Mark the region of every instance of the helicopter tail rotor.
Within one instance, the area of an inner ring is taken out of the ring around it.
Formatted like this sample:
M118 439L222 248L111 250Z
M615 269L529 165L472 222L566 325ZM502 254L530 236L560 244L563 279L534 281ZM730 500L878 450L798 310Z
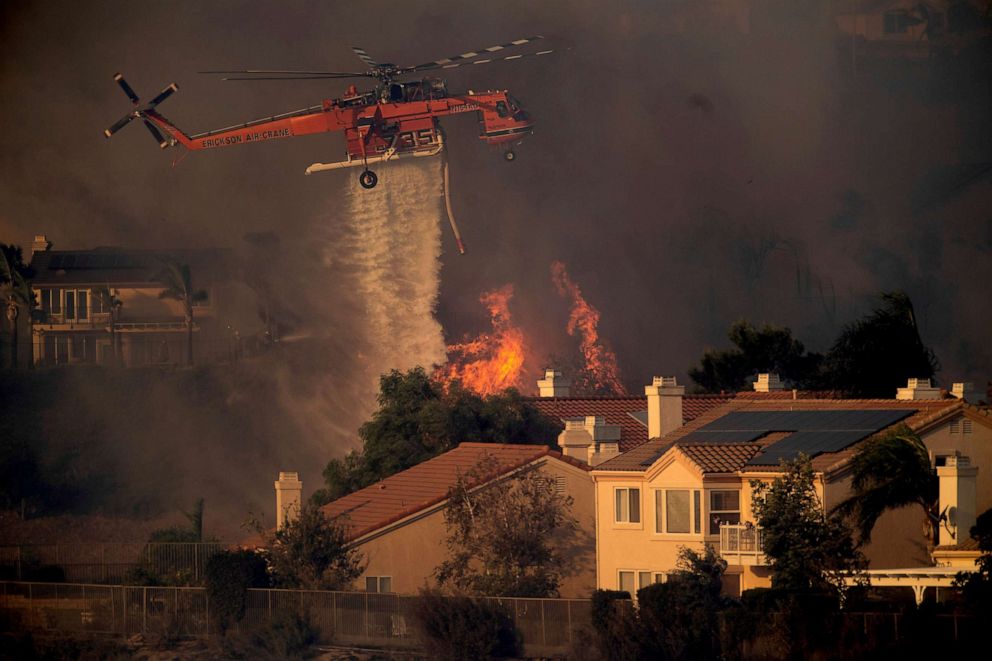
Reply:
M109 138L135 119L141 119L152 136L161 148L166 148L170 144L154 124L147 119L147 113L178 90L178 86L174 83L170 84L157 95L146 105L140 107L140 99L123 77L122 73L115 73L114 79L135 107L135 109L121 118L107 129L104 130L104 135Z

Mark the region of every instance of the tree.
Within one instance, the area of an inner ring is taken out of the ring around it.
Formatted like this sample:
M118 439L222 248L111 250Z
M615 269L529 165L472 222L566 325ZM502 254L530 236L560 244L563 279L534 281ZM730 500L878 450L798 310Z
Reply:
M850 464L852 475L852 495L834 509L839 514L851 518L859 533L859 545L870 541L872 531L877 521L885 511L915 504L921 508L923 515L923 531L931 550L935 543L935 533L940 522L939 501L939 482L935 471L930 462L929 451L919 436L905 425L900 425L882 434L870 439L859 447Z
M974 608L975 612L983 614L988 619L992 614L992 508L977 516L975 525L970 529L970 536L976 540L981 554L977 562L977 571L959 573L955 582L962 589L966 602Z
M862 398L891 398L898 387L905 386L909 378L932 378L939 366L933 350L924 345L920 335L912 303L908 296L901 292L888 292L881 294L879 303L870 314L846 326L829 351L824 362L824 378L827 386L843 391L851 397Z
M121 360L120 350L118 344L116 330L123 304L122 300L118 297L116 292L111 292L108 284L91 290L94 299L99 302L103 309L108 311L109 315L109 329L111 340L111 346L115 362L120 366Z
M445 516L449 557L436 568L435 575L441 587L449 586L472 595L487 596L546 597L557 596L562 573L559 547L573 541L576 521L571 517L572 498L555 492L552 479L538 469L525 470L510 477L489 481L499 468L492 457L484 458L469 474L460 476L449 492Z
M822 358L820 354L806 352L803 344L793 337L790 328L766 324L759 328L744 320L732 324L728 337L736 348L728 350L706 350L698 367L690 368L689 375L703 391L716 393L744 391L750 386L749 379L759 372L777 373L787 383L796 387L808 387L815 383Z
M346 589L364 571L365 563L360 553L348 545L345 525L342 521L325 516L318 507L311 504L303 504L297 517L275 532L268 547L268 561L274 584L282 587L318 590L335 590Z
M379 407L358 432L363 444L363 450L329 462L324 472L326 487L315 494L315 502L324 503L361 488L452 449L460 442L488 442L538 444L553 443L562 426L545 416L514 390L481 397L455 384L446 389L429 377L424 369L419 367L404 373L394 369L380 378Z
M718 615L729 600L721 597L722 577L728 564L711 545L707 544L702 552L680 546L677 562L677 570L668 575L666 582L651 585L638 590L638 612L641 646L640 658L669 659L708 659L720 657L719 623Z
M18 365L18 319L21 308L26 308L29 314L35 303L34 294L30 285L30 269L24 265L21 248L17 246L0 244L0 289L3 293L5 301L5 315L9 325L11 341L9 359L11 369L16 369Z
M768 558L772 574L772 587L790 590L808 590L841 589L842 584L837 580L839 572L859 571L864 565L864 558L855 546L850 530L841 517L826 515L814 485L814 472L809 458L801 454L796 460L783 462L784 474L770 483L752 480L752 510L762 531L764 552Z
M187 335L187 366L193 366L193 334L194 308L195 304L207 300L207 292L203 290L198 290L193 287L190 268L187 264L181 264L173 260L166 261L164 270L155 278L166 287L159 294L159 299L171 299L179 301L182 305Z

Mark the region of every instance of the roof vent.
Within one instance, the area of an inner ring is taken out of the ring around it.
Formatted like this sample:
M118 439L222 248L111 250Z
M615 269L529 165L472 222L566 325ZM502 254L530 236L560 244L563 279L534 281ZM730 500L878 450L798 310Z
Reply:
M906 388L897 388L896 400L907 401L936 400L941 398L941 393L940 389L931 385L930 379L926 378L910 378Z
M784 386L780 379L778 374L774 373L759 373L757 379L753 384L753 388L755 392L768 392L784 390Z
M32 254L39 252L46 252L51 248L52 244L47 238L47 235L41 234L34 236L34 240L32 244Z

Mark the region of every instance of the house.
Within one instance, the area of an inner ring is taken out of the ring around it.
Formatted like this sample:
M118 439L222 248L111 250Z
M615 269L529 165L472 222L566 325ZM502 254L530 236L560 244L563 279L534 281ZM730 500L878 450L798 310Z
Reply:
M85 364L121 364L127 366L158 364L183 364L186 354L187 331L182 302L158 297L165 287L160 278L169 259L190 266L194 289L207 292L205 300L194 302L195 309L193 331L197 357L209 358L208 354L230 354L236 332L217 319L217 298L230 299L231 284L224 276L224 254L215 250L160 251L105 248L82 250L54 250L45 235L37 235L33 244L30 265L34 272L32 286L36 294L36 308L32 317L32 350L34 364L41 365ZM116 310L97 294L103 289L121 302Z
M684 386L678 386L675 377L655 377L652 384L645 387L645 396L572 396L570 381L559 370L547 369L544 379L537 381L539 395L526 400L547 416L559 420L567 427L589 426L595 444L591 460L592 466L619 452L628 451L678 428L702 414L733 399L734 395L686 395ZM570 450L564 450L565 454L575 456L589 464L591 459Z
M850 51L850 57L853 64L864 58L927 60L937 54L956 54L963 50L977 45L983 36L988 36L990 26L987 20L987 3L980 0L834 0L832 7L833 17L837 28Z
M729 563L724 589L730 594L770 584L770 574L751 509L751 480L770 481L781 473L780 460L795 458L801 452L811 456L816 476L816 489L825 508L832 508L850 494L850 461L862 441L899 424L906 424L924 439L948 492L960 494L948 510L950 517L940 533L940 544L965 538L977 512L992 507L992 419L987 411L966 402L971 390L959 383L950 397L926 381L914 379L891 400L824 399L782 391L780 396L738 397L699 416L679 429L598 464L592 471L597 497L597 587L635 591L646 584L664 580L666 573L674 569L679 548L713 544ZM918 509L906 508L883 515L866 550L871 568L912 567L927 563ZM967 503L968 489L975 496Z
M554 484L554 489L573 497L572 515L578 522L577 535L567 546L560 549L565 566L560 593L563 597L586 597L595 586L593 485L588 466L541 445L462 443L456 448L325 505L322 510L327 516L340 518L346 527L349 543L364 555L367 565L358 585L368 591L411 594L434 583L434 570L449 556L445 543L447 533L444 516L449 491L460 477L468 474L486 458L496 462L496 473L473 488L482 488L496 480L504 480L524 471L541 470Z

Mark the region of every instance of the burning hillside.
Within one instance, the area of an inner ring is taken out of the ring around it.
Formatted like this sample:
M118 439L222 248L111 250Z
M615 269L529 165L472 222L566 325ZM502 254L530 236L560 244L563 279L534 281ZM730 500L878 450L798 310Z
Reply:
M447 385L458 379L465 387L481 395L493 394L511 387L521 388L526 351L525 339L522 330L514 324L509 309L509 303L514 294L513 286L509 284L498 289L483 293L479 300L489 311L493 331L481 334L474 339L447 346L448 364L439 368L435 374L436 379Z
M617 395L626 395L626 390L622 384L615 354L605 346L598 333L599 311L585 300L578 285L571 280L562 262L554 261L551 266L552 279L560 296L571 298L572 306L567 326L567 333L573 337L578 332L580 339L580 347L585 363L585 369L589 375L590 385L599 390L605 390Z

